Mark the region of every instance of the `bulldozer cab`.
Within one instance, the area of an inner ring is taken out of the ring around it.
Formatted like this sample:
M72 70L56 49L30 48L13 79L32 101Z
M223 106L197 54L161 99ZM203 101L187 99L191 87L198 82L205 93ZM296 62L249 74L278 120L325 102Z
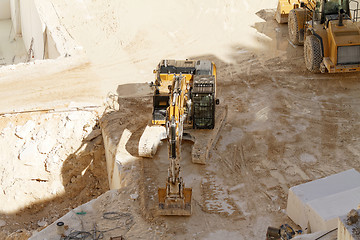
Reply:
M338 20L339 18L339 13L340 11L344 13L345 13L344 19L350 19L350 13L349 0L321 0L316 3L316 5L314 13L313 20L316 21L320 22L320 24L326 23L326 21L333 20Z

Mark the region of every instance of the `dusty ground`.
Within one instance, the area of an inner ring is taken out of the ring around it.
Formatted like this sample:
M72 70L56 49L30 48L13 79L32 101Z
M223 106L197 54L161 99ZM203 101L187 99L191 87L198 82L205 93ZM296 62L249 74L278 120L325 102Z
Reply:
M217 65L219 77L218 89L221 106L228 105L229 109L228 117L217 144L206 166L191 164L190 157L191 144L184 142L183 147L183 159L182 168L185 185L193 188L193 214L190 218L176 217L161 217L157 215L157 188L164 186L168 168L166 143L161 146L155 158L142 160L144 186L140 186L144 205L140 210L149 223L157 225L163 239L225 239L264 239L267 226L279 226L284 223L297 227L286 215L287 192L290 187L352 168L359 170L358 123L360 106L358 74L333 75L325 74L316 75L308 73L303 65L302 47L294 47L287 43L287 25L278 25L273 19L274 10L265 10L257 13L267 22L254 25L257 30L274 40L263 42L275 55L242 47L234 47L233 64L228 64L213 56L193 56L193 58L204 58L213 60ZM133 131L141 131L150 118L151 104L144 104L147 99L120 99L120 109L131 109L117 114L123 119L137 113L136 127L131 124ZM134 135L128 146L128 151L135 155L139 133Z
M41 101L52 102L64 93L63 101L85 99L90 96L97 101L109 90L128 96L130 91L116 87L121 84L152 81L151 71L160 59L165 57L180 58L210 59L216 63L218 71L218 96L221 102L220 107L228 104L229 110L227 119L216 146L205 166L191 164L190 159L191 144L183 143L183 174L186 186L193 188L193 214L190 218L176 217L161 217L156 214L156 188L164 185L168 165L166 145L162 145L154 159L139 160L137 164L141 167L139 183L139 201L132 205L134 211L139 212L145 223L153 227L148 231L158 232L155 239L263 239L268 225L276 227L284 223L293 224L285 212L288 189L292 186L352 168L360 171L359 158L360 153L359 134L360 91L359 74L312 74L306 71L303 61L303 48L290 45L287 39L287 25L279 25L273 20L274 10L261 10L269 7L274 9L277 1L252 1L227 1L219 6L213 0L210 8L204 7L194 28L186 29L192 23L189 19L185 25L176 14L172 17L170 10L162 20L151 22L153 16L144 8L138 13L146 16L147 24L143 25L137 17L131 24L126 20L132 17L138 2L124 4L119 1L68 1L52 0L63 18L63 23L88 52L91 64L72 70L36 79L34 89L26 87L22 99L14 101L24 105L23 101L35 102L38 92ZM122 98L120 104L121 110L113 117L121 119L120 128L128 127L135 132L127 147L129 152L136 155L136 144L143 129L150 119L151 103L148 98ZM5 232L23 228L32 230L37 228L36 223L47 215L50 222L78 203L71 198L58 198L43 208L33 207L38 210L38 215L31 215L32 210L27 210L27 214L7 215L6 225L0 228ZM194 7L201 9L201 3L190 1L179 4L179 12L191 9L189 15L197 13ZM205 28L203 35L195 30L205 26L211 14L215 16L213 23L219 28L212 39L211 29ZM12 90L21 95L21 78L15 87L6 82L7 92L2 91L2 97L12 97ZM93 175L92 181L102 183L102 176ZM70 7L78 10L85 18L79 18ZM84 195L96 194L88 187ZM96 89L96 81L101 82L102 90ZM69 196L76 196L77 189L69 192ZM161 5L159 0L153 7L157 9ZM126 236L130 239L137 239L136 235ZM227 15L226 6L231 13ZM69 85L74 81L75 87ZM108 33L102 36L99 32ZM44 82L50 85L44 87Z

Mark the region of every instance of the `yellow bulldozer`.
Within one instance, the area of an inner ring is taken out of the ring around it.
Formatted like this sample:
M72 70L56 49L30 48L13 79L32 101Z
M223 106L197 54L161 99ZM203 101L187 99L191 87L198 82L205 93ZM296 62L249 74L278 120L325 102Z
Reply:
M288 14L288 24L289 40L296 45L304 45L304 56L306 68L310 71L315 73L320 72L327 72L331 73L342 72L351 72L360 71L360 23L357 22L359 9L357 1L345 0L309 0L306 2L299 2L295 4ZM353 5L350 10L350 3Z
M215 105L219 103L216 97L216 67L214 63L208 60L186 60L182 61L170 60L162 60L154 72L156 75L155 83L151 84L154 89L152 121L153 125L165 125L168 145L168 154L169 164L168 175L165 188L159 188L158 193L160 215L191 215L191 209L192 188L186 188L180 173L181 149L181 143L185 129L213 129L215 125Z
M294 9L299 8L300 2L299 0L278 0L277 10L276 11L275 18L278 23L288 23L288 17L291 10ZM307 0L309 1L306 1L308 5L311 4L315 1L311 0Z

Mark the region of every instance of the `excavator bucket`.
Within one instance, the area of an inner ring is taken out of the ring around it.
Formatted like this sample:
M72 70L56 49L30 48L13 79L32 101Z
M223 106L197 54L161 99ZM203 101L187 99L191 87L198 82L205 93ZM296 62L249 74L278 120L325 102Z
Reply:
M190 216L192 212L191 203L192 193L192 189L190 188L184 188L183 198L177 197L172 198L167 196L166 188L159 188L158 190L159 204L159 214L161 215L165 215L186 216Z

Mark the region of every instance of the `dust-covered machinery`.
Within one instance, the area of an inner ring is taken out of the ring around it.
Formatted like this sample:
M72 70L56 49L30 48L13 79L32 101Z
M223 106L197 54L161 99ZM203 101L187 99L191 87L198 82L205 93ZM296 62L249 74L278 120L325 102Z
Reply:
M299 7L302 1L304 3L308 6L315 6L315 0L307 0L303 1L297 0L278 0L278 2L277 9L275 14L275 18L278 23L288 23L289 13L290 15L291 10L299 8Z
M360 71L360 23L357 22L358 19L359 5L358 1L352 0L311 0L294 2L296 1L290 1L279 0L279 7L282 4L292 8L291 11L287 9L284 13L288 12L288 28L289 38L292 43L296 45L304 45L304 56L306 68L312 72L327 72L331 73L342 72L351 72Z
M214 63L208 60L186 60L182 61L176 60L162 60L155 71L156 79L153 85L155 89L153 99L153 116L152 123L163 125L168 121L167 111L171 103L170 99L174 94L179 95L178 90L181 92L180 97L181 102L177 104L182 110L181 114L184 119L182 120L184 127L198 129L210 129L214 128L215 118L216 90L216 67Z
M165 125L168 144L168 156L170 165L168 171L168 175L165 188L159 188L158 192L159 200L159 209L161 215L191 215L191 208L192 188L186 188L180 173L181 149L181 143L184 133L188 129L213 129L215 125L215 105L219 103L216 97L216 67L214 63L208 60L186 60L182 61L172 60L162 60L155 71L156 79L152 85L154 88L152 122L155 125Z

